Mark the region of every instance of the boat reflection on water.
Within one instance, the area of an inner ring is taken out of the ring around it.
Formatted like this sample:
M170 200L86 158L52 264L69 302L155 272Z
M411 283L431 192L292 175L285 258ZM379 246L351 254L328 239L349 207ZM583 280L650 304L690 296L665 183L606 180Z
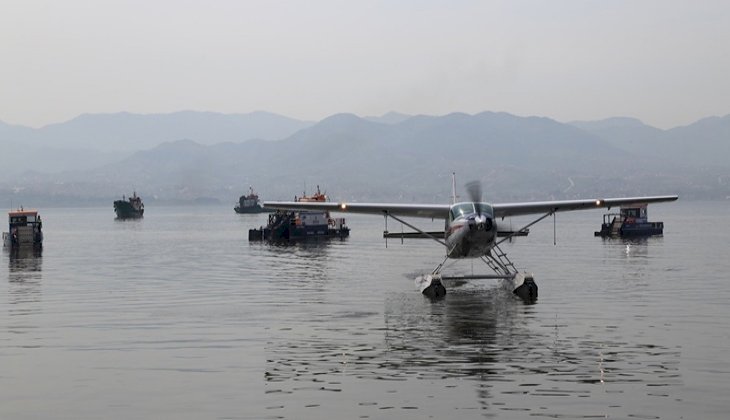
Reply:
M41 293L42 267L42 248L32 247L17 247L8 251L8 281L10 285L8 295L9 310L8 315L25 315L40 312L40 308L36 303L40 301ZM21 326L13 326L14 330L17 332L25 331Z
M7 251L8 257L8 265L10 274L31 274L35 272L40 272L42 268L42 248L28 246L30 247L19 247L11 249Z
M320 298L317 293L325 291L331 279L331 272L328 268L328 263L332 258L330 241L315 241L269 242L249 242L250 247L257 249L258 257L261 264L258 268L261 277L270 278L274 292L292 291L298 294L291 299L299 300L303 297L299 294L305 291L307 296L314 293L311 303L316 303Z
M650 258L656 258L656 255L652 256L652 247L660 246L656 250L661 253L663 250L661 247L663 240L663 236L654 236L652 237L614 238L604 238L602 242L603 246L602 252L604 260L609 261L615 260L628 261L634 269L635 267L649 266Z

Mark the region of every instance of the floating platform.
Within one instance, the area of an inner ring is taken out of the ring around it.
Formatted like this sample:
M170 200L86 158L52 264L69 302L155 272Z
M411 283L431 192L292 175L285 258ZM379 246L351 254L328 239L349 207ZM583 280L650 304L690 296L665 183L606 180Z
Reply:
M249 241L289 242L293 241L314 239L344 238L349 236L350 229L346 224L344 218L332 218L328 211L310 210L304 211L300 210L294 211L280 210L269 215L267 226L249 230ZM316 195L309 197L305 195L295 200L299 202L324 202L328 200L326 196L321 193L318 185Z
M317 239L344 238L349 236L349 228L345 227L338 228L296 227L291 226L279 228L267 226L255 229L250 229L248 235L249 241L287 242L300 240Z
M648 205L644 203L634 204L621 206L620 213L608 213L603 215L603 222L601 226L601 230L594 232L594 236L609 237L637 237L663 235L664 222L652 222L648 221Z

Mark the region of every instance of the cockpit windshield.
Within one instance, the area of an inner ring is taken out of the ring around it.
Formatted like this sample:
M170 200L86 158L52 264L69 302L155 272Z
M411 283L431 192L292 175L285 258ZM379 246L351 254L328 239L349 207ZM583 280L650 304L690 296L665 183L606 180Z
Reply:
M465 203L459 203L452 206L450 212L450 219L454 220L463 216L476 213L475 206L478 206L480 214L487 215L491 217L493 215L493 211L492 206L486 203L474 203L469 202Z
M487 215L491 217L493 215L493 211L492 206L486 203L475 203L475 204L478 208L480 214Z
M451 210L451 219L454 220L465 215L474 213L475 212L473 203L460 203L452 206L450 212Z

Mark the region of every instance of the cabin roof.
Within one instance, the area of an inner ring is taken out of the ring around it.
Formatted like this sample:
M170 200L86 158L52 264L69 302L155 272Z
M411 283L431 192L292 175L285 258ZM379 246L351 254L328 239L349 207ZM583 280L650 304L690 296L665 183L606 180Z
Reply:
M9 214L10 217L17 216L35 216L38 214L38 210L18 210L14 211L10 211Z
M647 208L649 204L645 203L633 203L631 204L627 204L621 205L620 209L630 209L643 208Z

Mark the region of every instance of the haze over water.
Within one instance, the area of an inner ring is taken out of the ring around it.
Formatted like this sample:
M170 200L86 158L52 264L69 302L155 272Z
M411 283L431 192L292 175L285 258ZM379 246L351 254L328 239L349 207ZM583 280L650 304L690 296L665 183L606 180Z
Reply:
M650 219L665 221L665 236L641 241L606 240L592 236L601 223L601 211L557 214L557 245L553 247L553 225L548 219L533 227L529 236L504 247L518 267L534 272L541 292L536 305L525 305L490 281L452 286L444 300L432 302L416 292L413 278L436 267L444 252L429 240L382 241L383 220L377 217L347 216L352 232L349 239L283 247L247 242L247 230L265 223L266 215L235 215L231 207L147 207L143 221L115 221L112 209L41 209L46 242L41 256L2 254L0 263L0 388L0 418L117 418L243 419L396 418L687 418L724 419L729 408L730 332L728 271L729 202L679 202L649 206ZM469 274L473 264L465 260L449 270ZM432 230L442 229L442 222L426 220L418 224ZM392 232L401 227L389 222Z

